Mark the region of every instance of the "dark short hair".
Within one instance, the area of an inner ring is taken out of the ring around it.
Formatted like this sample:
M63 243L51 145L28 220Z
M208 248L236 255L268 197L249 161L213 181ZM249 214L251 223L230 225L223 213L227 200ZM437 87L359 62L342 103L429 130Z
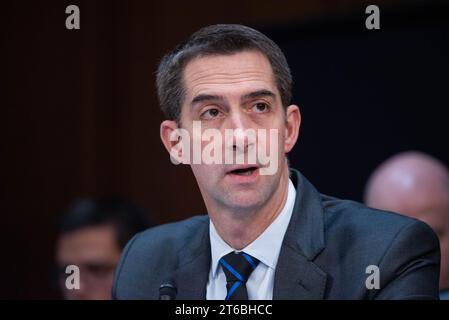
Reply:
M171 52L167 54L162 58L157 71L156 84L160 106L166 117L171 120L180 121L181 107L185 94L185 90L183 82L183 72L185 67L189 61L196 57L211 55L228 55L248 50L255 50L260 52L266 56L270 63L278 90L279 90L282 103L286 108L289 105L291 100L292 78L289 66L283 53L277 45L270 39L260 32L249 27L241 25L231 24L218 24L205 27L196 32L185 41L180 44Z
M129 201L116 197L107 197L95 199L83 199L74 202L66 211L59 222L59 230L60 234L76 231L88 227L107 225L113 225L115 232L115 238L118 246L123 249L127 242L137 233L153 226L150 216L144 209Z

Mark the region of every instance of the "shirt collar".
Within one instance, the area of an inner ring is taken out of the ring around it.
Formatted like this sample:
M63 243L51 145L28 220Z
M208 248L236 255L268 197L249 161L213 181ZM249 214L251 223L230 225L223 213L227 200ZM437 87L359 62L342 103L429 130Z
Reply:
M280 252L284 236L288 226L292 214L296 196L296 191L291 180L289 178L287 199L282 210L273 222L265 229L263 233L245 248L241 250L257 259L270 268L275 269ZM211 245L211 256L212 262L211 267L213 277L216 277L220 259L227 254L234 251L238 251L229 246L219 235L212 221L211 220L209 229Z

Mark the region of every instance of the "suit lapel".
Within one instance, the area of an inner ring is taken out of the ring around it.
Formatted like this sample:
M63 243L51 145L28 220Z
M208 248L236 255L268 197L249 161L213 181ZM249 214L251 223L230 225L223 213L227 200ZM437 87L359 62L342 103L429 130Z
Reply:
M274 290L273 295L273 299L278 300L318 300L323 298L326 284L326 274L312 262L307 260L306 258L295 249L288 246L283 246L278 262L275 274Z
M318 266L313 263L314 258L324 249L324 236L323 213L320 194L315 189L298 171L291 169L291 178L296 188L297 194L291 220L285 235L278 262L276 269L274 286L273 299L322 299L324 296L327 276Z
M207 219L207 223L201 229L196 231L193 239L189 240L187 245L180 252L178 256L179 260L179 267L174 273L174 278L178 291L176 299L181 300L197 300L206 299L206 287L209 274L211 261L209 231L209 219Z

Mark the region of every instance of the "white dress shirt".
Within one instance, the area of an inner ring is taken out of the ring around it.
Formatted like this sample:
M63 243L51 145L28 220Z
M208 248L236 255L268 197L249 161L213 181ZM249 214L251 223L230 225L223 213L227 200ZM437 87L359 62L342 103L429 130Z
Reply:
M236 250L229 246L220 236L217 232L214 224L210 220L210 225L211 259L212 259L207 286L206 298L209 300L224 300L227 294L226 283L226 277L219 261L222 257L231 252L236 251L243 251L260 261L256 268L250 276L246 284L249 300L272 300L273 295L274 279L275 271L283 240L286 231L292 214L296 196L296 191L291 180L289 179L287 200L281 212L259 237L242 250Z

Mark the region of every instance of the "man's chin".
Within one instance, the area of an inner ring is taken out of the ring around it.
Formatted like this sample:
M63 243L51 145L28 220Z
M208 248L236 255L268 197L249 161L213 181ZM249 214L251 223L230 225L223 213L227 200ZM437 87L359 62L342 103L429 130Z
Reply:
M237 211L246 211L256 209L262 206L264 203L263 199L261 199L260 194L254 194L254 192L249 193L243 191L232 195L227 199L228 205L230 207Z

